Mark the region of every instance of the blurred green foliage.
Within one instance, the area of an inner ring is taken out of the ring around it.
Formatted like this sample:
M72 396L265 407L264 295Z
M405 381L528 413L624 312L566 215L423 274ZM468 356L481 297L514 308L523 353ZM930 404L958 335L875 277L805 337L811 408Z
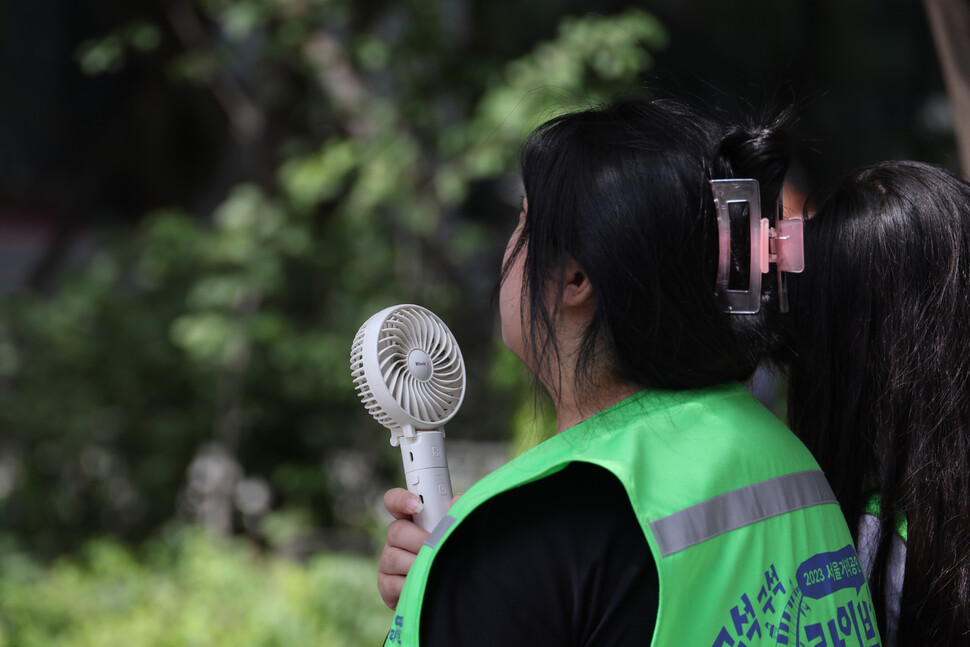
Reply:
M89 74L113 74L140 55L165 70L171 86L197 85L222 106L231 136L226 148L237 173L211 211L181 204L147 214L136 230L106 234L89 265L65 277L51 294L28 293L0 298L0 521L37 553L58 554L106 532L127 539L142 539L176 514L264 538L263 516L272 508L296 509L320 526L366 526L373 512L369 505L340 505L334 497L354 484L338 480L330 458L350 452L369 458L355 476L375 493L397 480L398 458L359 404L349 379L348 354L356 328L372 313L392 303L417 302L434 309L455 331L469 367L469 395L453 426L462 437L496 439L530 426L532 397L519 369L494 345L487 299L517 207L514 174L518 147L535 125L559 113L633 88L666 36L654 17L635 8L613 16L563 17L554 38L509 61L500 61L486 43L461 53L448 16L423 3L384 7L383 17L366 16L350 4L327 0L199 0L165 5L178 14L168 25L141 18L78 50L79 65ZM269 503L240 501L240 492L264 492ZM84 572L99 573L97 554ZM113 560L118 547L98 548Z
M278 647L294 645L325 645L329 647L353 647L380 644L390 624L391 614L375 592L376 566L374 559L324 553L302 563L259 555L248 543L216 538L206 532L182 530L151 541L136 551L116 541L89 542L79 556L60 559L46 569L23 554L0 550L0 647L130 647Z

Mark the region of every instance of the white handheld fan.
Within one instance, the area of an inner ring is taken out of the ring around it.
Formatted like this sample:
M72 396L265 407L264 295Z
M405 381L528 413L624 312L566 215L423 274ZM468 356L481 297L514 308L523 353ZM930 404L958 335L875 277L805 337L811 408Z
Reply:
M352 346L350 364L352 377L364 406L378 422L391 432L391 445L400 446L408 490L421 498L425 508L413 517L416 523L429 532L443 518L451 503L452 491L444 446L444 424L454 416L462 402L465 390L464 363L456 340L445 324L435 314L420 306L404 304L384 309L370 317L359 329Z

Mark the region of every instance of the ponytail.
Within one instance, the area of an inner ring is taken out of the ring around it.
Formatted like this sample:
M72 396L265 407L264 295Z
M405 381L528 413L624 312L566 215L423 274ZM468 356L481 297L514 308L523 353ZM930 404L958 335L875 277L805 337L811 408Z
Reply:
M716 149L711 165L711 179L753 179L758 181L760 193L761 215L774 228L781 207L784 182L791 160L792 138L787 128L791 116L787 112L761 122L751 121L726 127ZM754 314L722 313L724 322L733 332L741 348L747 351L750 364L756 367L765 357L775 354L781 338L777 331L780 307L780 298L777 272L771 271L761 276L760 308ZM732 244L730 266L731 275L748 277L750 264L757 262L746 254L748 245Z
M761 187L762 204L768 217L768 207L780 203L785 178L790 164L792 141L790 133L787 129L790 116L787 112L761 124L752 123L742 126L738 125L728 128L721 140L712 165L712 173L721 177L751 178L758 179ZM774 212L769 212L773 222Z

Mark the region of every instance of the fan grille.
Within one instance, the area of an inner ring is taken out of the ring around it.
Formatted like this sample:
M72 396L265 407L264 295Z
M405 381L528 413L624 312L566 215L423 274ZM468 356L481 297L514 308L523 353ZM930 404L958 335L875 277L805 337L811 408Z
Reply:
M365 369L363 354L368 325L364 325L358 333L352 346L351 369L358 393L365 407L378 422L388 428L399 428L403 424L380 405L373 389L384 387L393 401L411 418L424 425L436 425L448 419L461 403L464 391L464 375L462 359L456 340L442 321L430 311L417 306L404 306L392 310L385 318L377 334L377 364L380 375L369 375ZM425 352L431 364L431 375L417 376L408 365L409 356L416 348Z
M397 427L393 420L384 410L378 401L374 392L368 381L363 360L363 350L367 324L365 323L359 330L352 345L351 360L351 374L359 397L366 409L378 423L387 428Z

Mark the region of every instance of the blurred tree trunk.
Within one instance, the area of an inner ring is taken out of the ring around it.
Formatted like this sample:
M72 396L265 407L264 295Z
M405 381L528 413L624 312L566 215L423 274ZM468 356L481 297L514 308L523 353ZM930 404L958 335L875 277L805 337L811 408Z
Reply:
M923 0L942 69L954 119L954 126L961 172L965 179L970 179L970 0Z

